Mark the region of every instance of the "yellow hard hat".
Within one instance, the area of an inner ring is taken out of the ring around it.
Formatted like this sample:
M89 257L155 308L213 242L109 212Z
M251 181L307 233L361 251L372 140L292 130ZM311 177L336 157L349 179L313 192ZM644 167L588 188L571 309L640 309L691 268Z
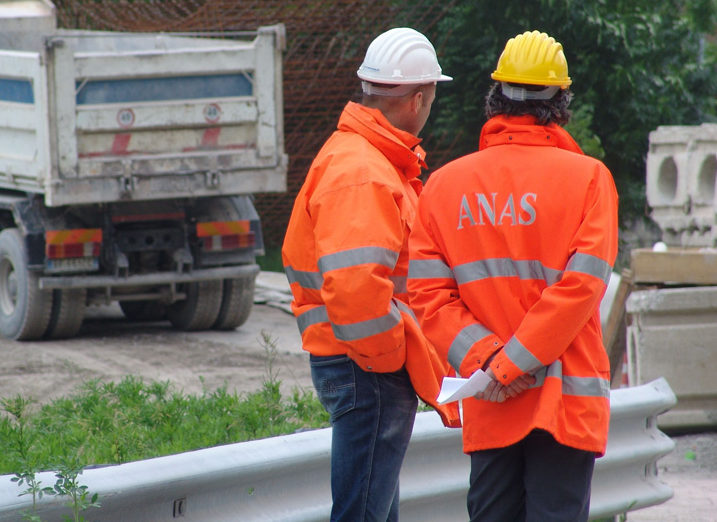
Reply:
M509 39L500 57L495 71L491 74L491 78L498 81L533 85L558 86L564 90L573 82L568 75L568 66L561 44L545 33L537 31L527 31L521 34Z

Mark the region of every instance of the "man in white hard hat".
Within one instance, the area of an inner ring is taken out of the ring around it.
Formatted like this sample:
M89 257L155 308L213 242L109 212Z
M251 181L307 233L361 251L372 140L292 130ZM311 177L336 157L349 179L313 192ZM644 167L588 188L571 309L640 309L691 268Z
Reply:
M447 426L459 426L458 408L438 405L435 400L447 368L424 337L407 303L408 237L422 184L419 178L425 155L417 137L429 115L438 82L452 79L442 74L433 46L423 34L409 28L394 28L378 36L370 45L357 74L362 81L363 102L346 104L336 129L315 158L295 202L283 246L283 260L294 298L292 305L302 336L303 348L309 352L313 380L319 398L329 413L333 429L331 467L332 521L394 521L398 519L398 475L412 431L417 405L416 393L438 411Z

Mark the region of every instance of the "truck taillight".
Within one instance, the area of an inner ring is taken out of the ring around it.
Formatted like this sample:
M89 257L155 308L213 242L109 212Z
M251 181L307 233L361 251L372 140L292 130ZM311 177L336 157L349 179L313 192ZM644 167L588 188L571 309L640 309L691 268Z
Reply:
M47 231L45 234L45 254L47 259L61 259L91 257L95 258L99 257L102 243L102 229L70 229L68 230L59 230Z
M45 231L45 268L48 273L67 273L93 271L99 270L99 259L102 242L102 229L69 229L65 230Z
M250 220L238 220L234 221L212 222L204 222L196 224L196 232L202 246L205 251L218 251L252 247L255 245L255 241L254 232L250 229Z

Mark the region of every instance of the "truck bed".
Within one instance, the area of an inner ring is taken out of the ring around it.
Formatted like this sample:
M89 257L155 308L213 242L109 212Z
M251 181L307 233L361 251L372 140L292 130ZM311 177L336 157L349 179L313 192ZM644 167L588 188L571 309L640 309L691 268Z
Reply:
M43 194L46 206L286 191L287 158L284 153L281 53L284 45L284 25L261 27L249 40L192 36L55 30L44 38L41 48L0 50L0 70L12 72L0 78L0 188Z

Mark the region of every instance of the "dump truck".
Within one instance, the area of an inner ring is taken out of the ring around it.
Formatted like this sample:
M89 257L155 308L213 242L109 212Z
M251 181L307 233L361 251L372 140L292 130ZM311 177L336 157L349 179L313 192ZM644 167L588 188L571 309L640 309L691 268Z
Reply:
M0 1L0 337L17 340L68 338L78 334L88 306L117 303L129 319L169 320L174 327L185 330L234 329L246 321L253 304L254 282L259 270L256 257L264 254L260 220L252 201L255 193L286 191L287 157L283 147L282 53L286 45L283 24L261 27L256 31L218 34L140 33L58 29L55 6L47 0L32 1Z

